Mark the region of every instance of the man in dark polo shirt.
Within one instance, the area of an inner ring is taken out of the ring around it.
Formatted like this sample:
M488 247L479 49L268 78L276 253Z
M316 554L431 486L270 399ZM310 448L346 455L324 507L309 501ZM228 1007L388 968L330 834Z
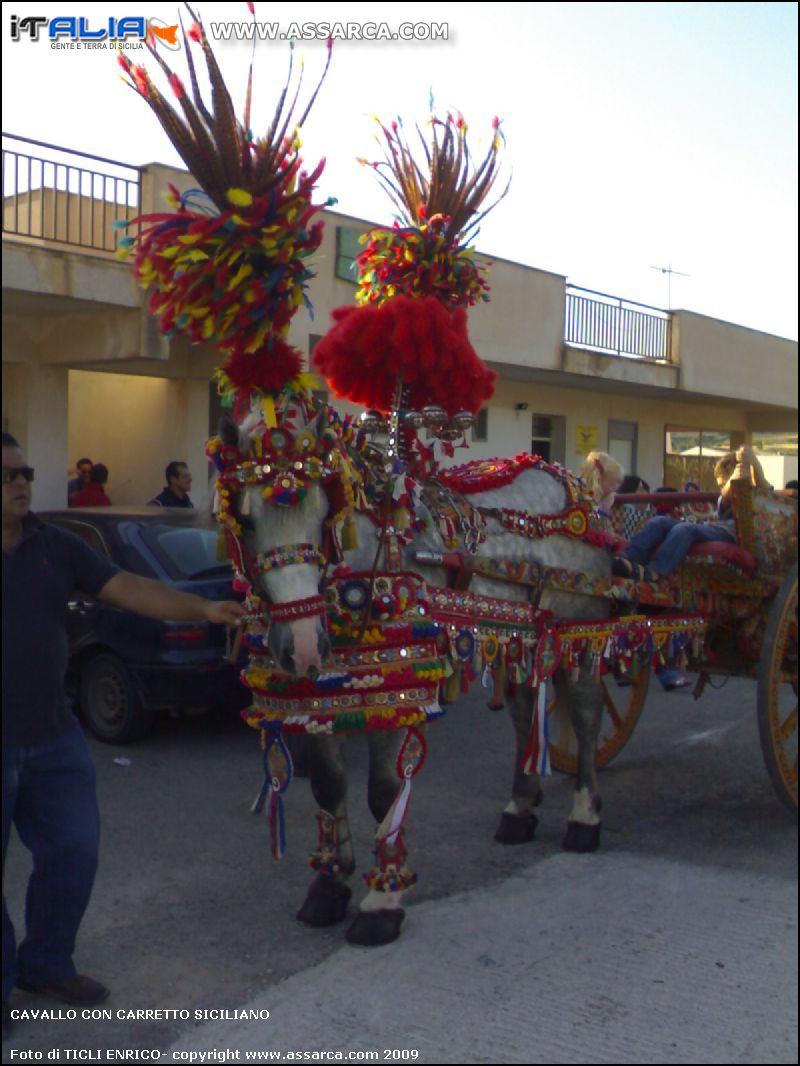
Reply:
M167 484L160 494L150 501L150 504L165 507L194 508L188 494L192 484L192 477L186 464L179 461L172 461L166 466L165 477Z
M32 474L15 439L3 432L2 447L3 645L3 863L12 823L34 860L26 901L26 936L17 949L13 927L3 902L3 1011L5 1023L9 997L14 985L80 1005L99 1004L109 995L108 989L94 979L77 974L72 959L78 929L90 897L97 864L99 825L94 768L86 741L64 698L64 677L68 661L67 605L75 589L112 605L155 618L234 625L244 613L240 603L208 601L118 569L70 532L42 522L30 511Z

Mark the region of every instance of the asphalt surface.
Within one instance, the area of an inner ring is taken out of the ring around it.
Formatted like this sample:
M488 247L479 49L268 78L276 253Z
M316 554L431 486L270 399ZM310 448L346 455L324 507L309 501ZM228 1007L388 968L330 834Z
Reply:
M341 929L309 930L293 920L311 875L304 861L313 843L313 803L303 780L293 783L288 798L289 852L280 865L268 858L266 821L247 812L259 784L260 764L255 736L228 716L164 722L154 739L121 750L95 744L104 832L101 871L75 956L80 968L112 986L107 1018L22 1017L4 1051L4 1061L99 1061L292 1061L331 1061L340 1054L351 1061L625 1063L793 1063L797 1061L797 822L774 797L758 748L754 683L733 679L695 704L688 689L664 694L656 684L631 742L601 777L605 822L600 853L579 857L559 849L572 786L561 774L548 780L535 844L505 849L490 839L510 780L511 729L504 715L486 712L482 693L472 696L429 731L429 759L415 783L408 832L411 861L421 880L408 899L403 934L395 944L370 950L346 946ZM371 821L365 807L365 745L351 745L351 811L360 869L370 865ZM28 857L14 841L5 885L12 917L20 928ZM59 1010L58 1004L17 991L11 1005L18 1011ZM187 1017L136 1017L142 1011L183 1012Z

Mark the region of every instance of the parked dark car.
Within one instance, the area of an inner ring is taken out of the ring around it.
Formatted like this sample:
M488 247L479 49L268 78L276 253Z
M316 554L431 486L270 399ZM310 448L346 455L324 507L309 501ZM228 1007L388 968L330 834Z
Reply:
M70 601L68 625L71 645L69 682L74 690L80 714L91 731L105 742L120 743L141 739L151 730L157 713L222 708L238 711L248 703L248 692L238 679L241 664L226 660L231 634L225 627L202 623L156 622L84 597ZM213 520L188 509L106 507L40 513L42 519L70 530L122 568L210 599L234 599L230 563L216 559L217 532Z

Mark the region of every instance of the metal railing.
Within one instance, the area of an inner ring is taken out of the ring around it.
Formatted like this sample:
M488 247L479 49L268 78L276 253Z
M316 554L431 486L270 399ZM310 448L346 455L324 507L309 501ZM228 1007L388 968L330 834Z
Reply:
M27 138L3 134L2 163L3 235L32 243L42 242L90 249L96 252L112 253L116 250L118 234L114 222L136 218L140 208L141 184L139 169L114 160L62 148ZM34 146L35 153L25 146Z
M600 352L633 358L669 361L671 346L671 317L669 312L599 292L568 285L566 293L565 322L565 340L567 344Z

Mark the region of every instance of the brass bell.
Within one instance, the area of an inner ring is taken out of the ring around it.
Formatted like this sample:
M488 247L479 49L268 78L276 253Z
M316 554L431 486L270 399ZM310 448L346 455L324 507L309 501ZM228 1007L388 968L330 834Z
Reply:
M456 413L451 420L451 424L462 432L466 432L475 422L475 416L469 411L463 410Z
M443 408L437 405L429 405L423 408L423 412L424 424L431 429L444 425L447 420L447 415Z
M402 418L404 425L412 429L416 430L422 427L425 423L425 417L422 412L414 410L410 410L403 413Z
M378 410L367 410L361 414L358 425L362 431L368 434L386 432L386 424L383 416Z

